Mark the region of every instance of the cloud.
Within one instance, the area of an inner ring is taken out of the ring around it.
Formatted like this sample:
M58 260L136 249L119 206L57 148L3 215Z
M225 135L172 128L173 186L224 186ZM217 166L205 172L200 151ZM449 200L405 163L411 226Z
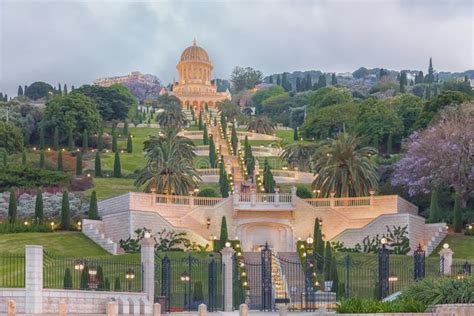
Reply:
M0 90L14 96L18 86L41 80L55 84L59 82L77 86L91 82L98 77L125 74L135 70L155 74L166 83L177 75L175 67L184 48L190 45L194 37L208 52L214 64L214 77L227 78L235 65L254 66L267 74L285 71L317 69L329 72L352 71L360 66L396 69L426 69L429 57L433 57L435 69L446 71L461 71L474 68L473 4L469 1L292 1L154 1L148 2L114 1L27 1L0 0Z

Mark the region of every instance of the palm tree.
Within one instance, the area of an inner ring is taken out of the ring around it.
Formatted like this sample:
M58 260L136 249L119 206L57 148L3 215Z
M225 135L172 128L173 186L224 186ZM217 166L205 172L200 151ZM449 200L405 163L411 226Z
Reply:
M187 122L187 118L185 112L182 110L181 105L171 104L162 111L157 115L156 120L162 128L169 128L180 129L186 126Z
M257 117L248 123L248 130L250 131L254 131L258 133L271 135L275 127L272 121L268 118L264 116L259 116L261 117Z
M144 142L144 150L147 163L145 168L139 174L134 184L138 187L145 185L145 191L149 191L153 188L160 194L188 195L188 192L196 187L202 181L193 165L193 160L196 155L196 148L190 139L178 135L178 129L165 129L162 134L155 136L150 136L150 139Z
M303 171L310 171L311 164L309 157L312 157L318 148L317 143L313 142L306 142L300 141L284 146L280 154L280 158L288 162L289 167L296 167Z
M330 192L334 192L336 196L340 197L357 196L366 196L371 188L376 188L378 179L376 163L373 156L377 153L375 149L371 147L362 147L360 139L356 136L345 133L341 133L337 135L336 139L323 141L312 157L312 169L316 177L312 184L314 188L320 190L322 196L328 196Z

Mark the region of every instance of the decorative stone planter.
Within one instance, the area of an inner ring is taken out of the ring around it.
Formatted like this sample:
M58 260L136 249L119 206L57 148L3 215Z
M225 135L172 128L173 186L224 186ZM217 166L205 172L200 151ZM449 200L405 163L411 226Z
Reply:
M429 307L427 311L429 312L438 313L450 314L458 316L470 316L474 315L474 304L444 304L442 305L434 305Z

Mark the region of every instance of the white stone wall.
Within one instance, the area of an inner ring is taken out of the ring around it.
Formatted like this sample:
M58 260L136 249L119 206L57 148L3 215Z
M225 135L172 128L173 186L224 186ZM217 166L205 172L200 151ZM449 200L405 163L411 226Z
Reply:
M6 314L7 310L7 301L11 299L15 300L17 308L17 313L25 313L25 289L21 288L22 289L10 288L0 288L0 315L2 315Z

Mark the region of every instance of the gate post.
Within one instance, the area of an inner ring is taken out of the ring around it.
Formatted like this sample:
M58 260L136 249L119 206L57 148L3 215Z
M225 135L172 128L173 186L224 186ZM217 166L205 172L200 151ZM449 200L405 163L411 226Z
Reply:
M152 303L154 303L154 284L155 276L154 278L155 269L155 265L154 258L155 260L154 247L154 241L149 235L149 233L145 233L145 238L142 239L141 244L141 253L142 277L142 291L146 293L148 300Z
M232 260L234 252L233 248L226 246L220 251L222 255L222 262L224 270L224 286L223 290L224 302L224 311L232 311L233 307L233 267Z
M388 296L389 292L389 251L386 247L387 239L382 237L381 242L382 246L379 250L378 258L379 270L379 279L378 277L379 287L378 293L379 295L379 299L382 299Z
M271 251L268 247L268 244L265 244L265 248L262 249L261 254L261 265L262 273L261 271L262 283L262 305L261 309L268 311L272 309L272 255Z
M25 298L28 303L25 307L25 312L29 314L41 314L43 310L43 299L42 295L43 285L43 247L36 245L25 245Z
M422 247L420 243L418 247L414 252L414 257L413 255L414 261L414 280L417 281L421 280L425 278L425 252Z
M452 258L454 253L449 247L449 244L445 243L442 249L439 253L440 257L440 267L441 273L447 275L451 275Z

